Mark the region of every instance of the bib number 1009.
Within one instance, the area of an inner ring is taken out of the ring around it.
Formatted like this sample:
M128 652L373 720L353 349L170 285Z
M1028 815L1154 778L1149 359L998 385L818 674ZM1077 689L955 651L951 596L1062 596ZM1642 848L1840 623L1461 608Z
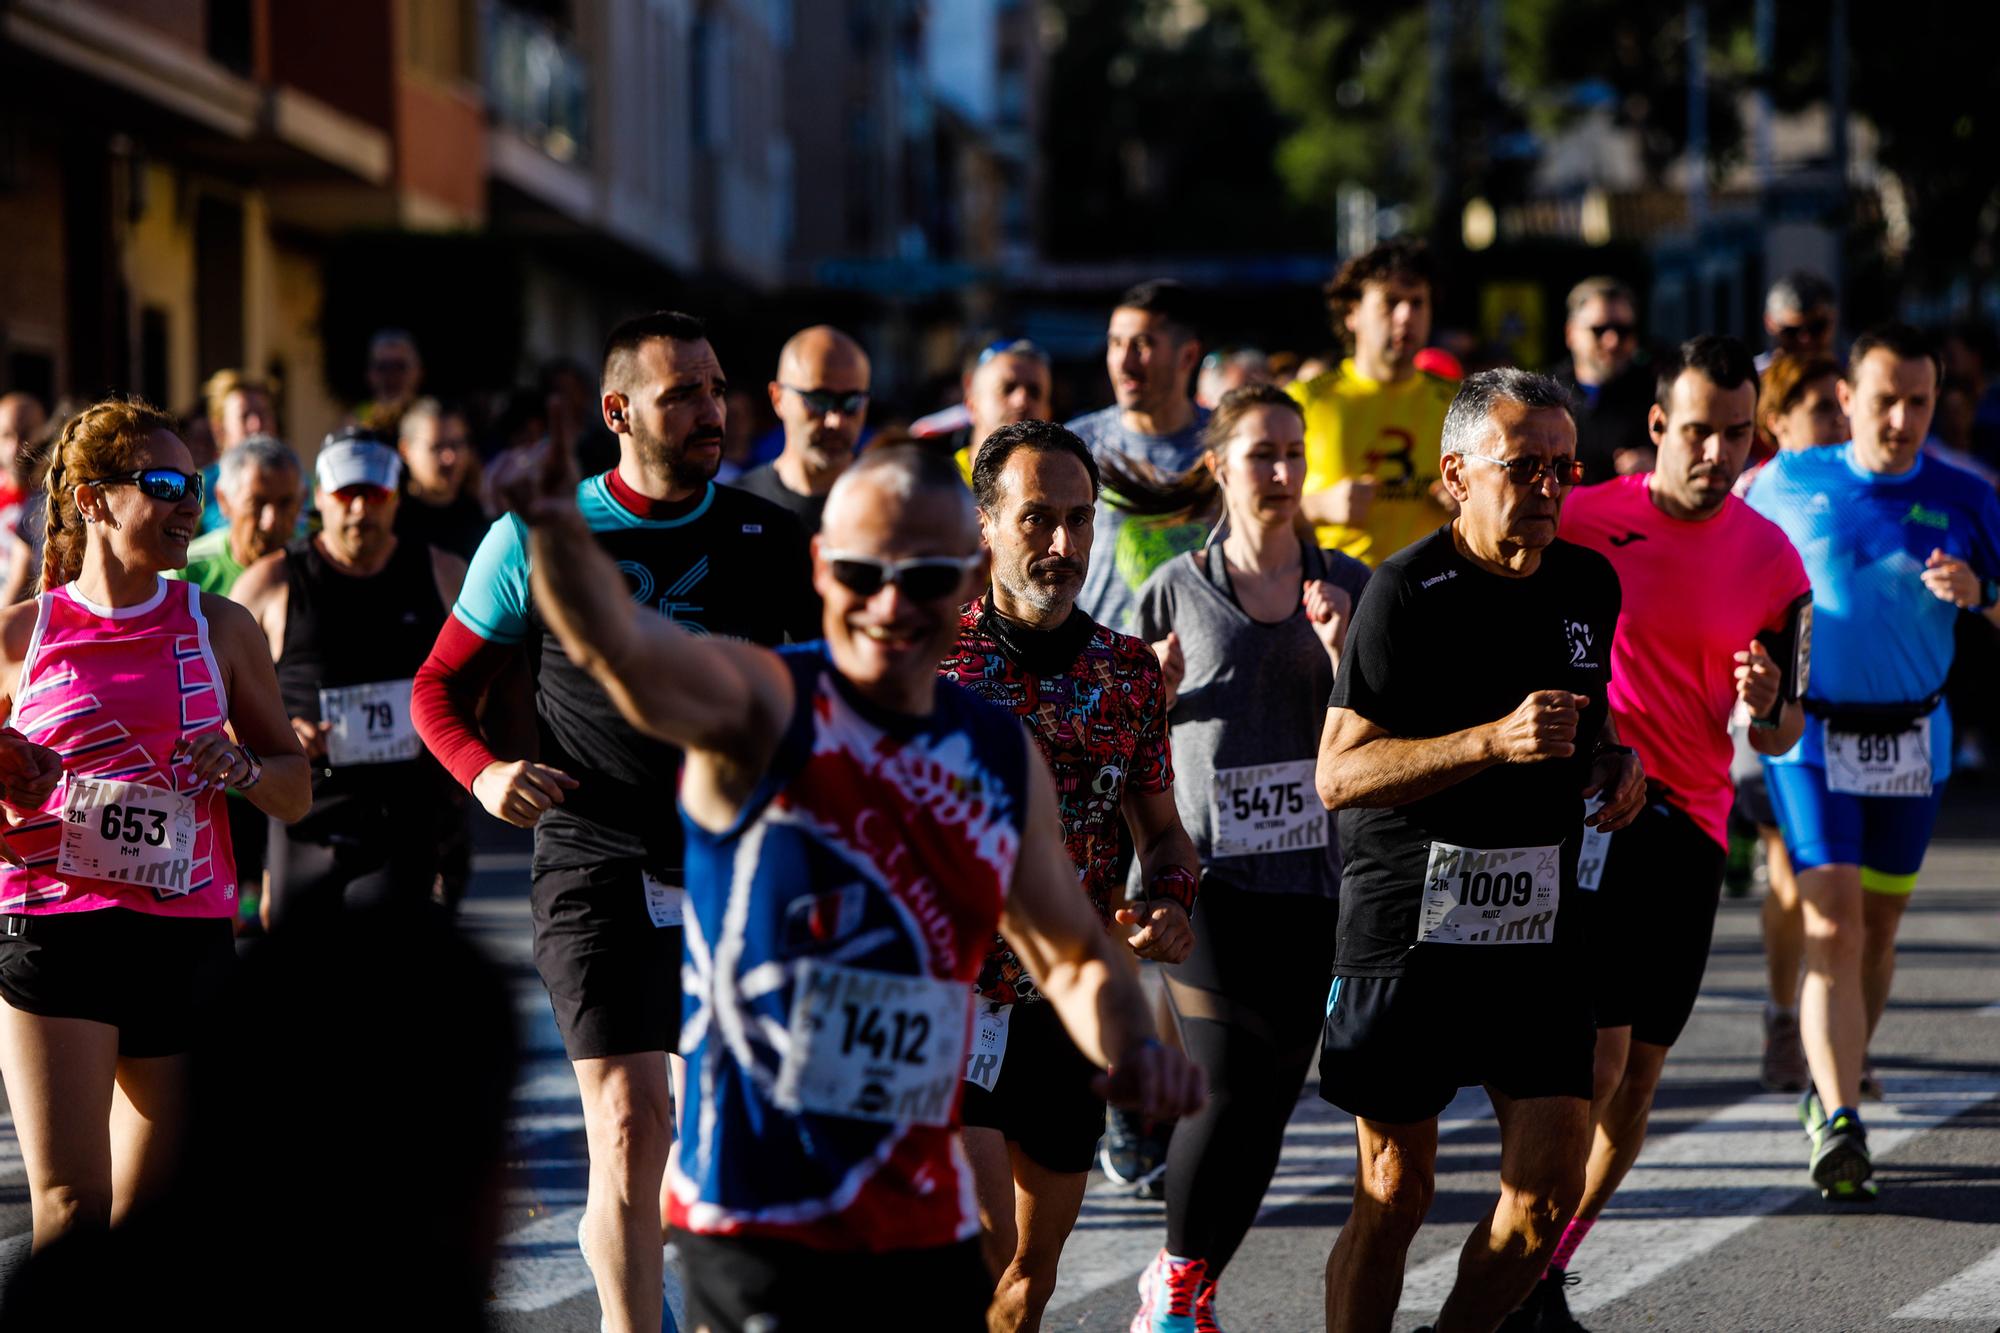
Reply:
M112 802L103 805L99 820L99 834L107 842L163 847L168 839L167 812L155 809Z
M1535 878L1532 871L1523 869L1515 872L1459 872L1457 876L1460 889L1459 900L1461 904L1471 906L1526 906L1535 894Z

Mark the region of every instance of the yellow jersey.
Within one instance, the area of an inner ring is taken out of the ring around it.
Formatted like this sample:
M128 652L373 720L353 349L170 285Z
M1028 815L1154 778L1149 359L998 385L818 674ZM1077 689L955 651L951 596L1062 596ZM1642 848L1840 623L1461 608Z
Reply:
M1449 519L1451 514L1432 497L1432 489L1441 479L1440 454L1441 430L1446 410L1457 390L1459 382L1422 371L1399 383L1384 383L1363 376L1349 357L1336 370L1287 389L1304 411L1307 473L1303 492L1309 496L1351 476L1372 475L1377 485L1365 526L1323 525L1316 528L1321 545L1374 564L1429 534Z

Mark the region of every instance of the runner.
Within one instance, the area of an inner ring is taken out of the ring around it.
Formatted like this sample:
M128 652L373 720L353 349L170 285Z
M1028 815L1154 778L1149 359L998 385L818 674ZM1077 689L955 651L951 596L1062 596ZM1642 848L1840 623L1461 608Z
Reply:
M582 1090L591 1175L581 1239L610 1329L652 1332L661 1318L663 1172L673 1132L666 1053L677 1048L680 1020L682 831L660 808L681 761L678 750L627 725L598 683L567 655L529 596L528 532L516 517L495 522L466 576L465 587L417 679L413 702L419 733L434 755L495 817L535 831L532 898L536 961ZM603 363L601 412L620 442L620 465L577 486L577 502L598 544L617 565L612 585L698 632L768 644L810 634L803 539L784 510L710 480L719 462L727 385L700 320L675 311L629 319L610 333ZM534 670L540 759L502 758L481 732L477 704L488 684L521 652Z
M965 423L929 435L914 425L911 432L929 448L953 458L969 488L978 450L995 430L1018 421L1048 419L1052 390L1049 354L1038 345L1026 339L1001 339L988 345L966 359L962 382Z
M1150 482L1179 476L1199 460L1207 411L1192 402L1189 386L1202 354L1194 297L1180 282L1158 279L1125 291L1109 319L1106 362L1116 401L1111 406L1067 423L1095 456L1105 480L1094 523L1098 558L1087 574L1075 604L1100 625L1127 634L1138 588L1160 563L1203 542L1209 525L1201 515L1149 516L1128 512L1115 482L1128 473Z
M252 436L225 451L218 460L216 494L224 526L198 536L189 544L186 568L167 572L168 578L182 578L220 596L229 597L248 565L282 548L295 534L304 497L302 470L296 454L275 437ZM263 929L264 883L271 819L244 795L231 791L226 800L232 854L239 882L238 931L251 935Z
M1889 323L1858 338L1839 398L1855 435L1845 446L1780 453L1754 485L1748 502L1783 528L1805 561L1819 608L1804 733L1797 747L1765 762L1770 790L1806 910L1806 970L1799 1016L1812 1079L1800 1112L1813 1144L1809 1169L1824 1198L1847 1201L1873 1200L1872 1164L1858 1107L1869 1041L1885 1007L1893 976L1895 936L1930 838L1952 755L1951 716L1940 695L1952 660L1954 620L1963 608L2000 620L2000 499L1979 479L1921 453L1938 385L1938 364L1928 339L1908 326Z
M1344 863L1335 965L1320 1062L1322 1097L1356 1116L1359 1166L1353 1210L1328 1258L1326 1309L1329 1330L1389 1330L1399 1301L1407 1249L1429 1208L1440 1114L1461 1086L1484 1083L1499 1118L1503 1167L1499 1201L1470 1237L1439 1321L1448 1328L1492 1328L1529 1293L1580 1193L1589 1132L1592 1032L1574 904L1580 822L1610 831L1629 823L1644 797L1641 765L1617 737L1605 703L1620 596L1615 574L1601 556L1556 538L1563 496L1581 478L1566 391L1546 376L1496 369L1467 378L1443 423L1443 480L1460 511L1451 524L1379 565L1356 611L1330 702L1317 769L1317 791L1338 818ZM1605 804L1586 818L1584 801L1601 794Z
M403 495L397 507L396 533L418 547L435 547L469 561L490 527L490 517L479 499L478 461L465 412L428 397L415 400L401 416L397 429L397 451L404 467Z
M234 595L265 631L291 726L314 767L312 809L298 824L273 834L265 923L272 927L323 918L345 905L430 903L438 871L440 846L455 814L441 769L420 744L410 713L412 680L435 642L465 574L464 562L449 552L395 536L402 466L395 450L369 433L350 428L328 438L317 456L315 502L322 530L258 561L238 582Z
M1206 1074L1211 1098L1173 1134L1166 1171L1167 1244L1142 1277L1134 1333L1177 1333L1218 1328L1214 1307L1218 1280L1254 1220L1279 1158L1283 1135L1314 1054L1321 1002L1332 974L1339 867L1332 817L1313 796L1314 746L1352 607L1369 575L1361 561L1301 542L1294 527L1305 472L1303 418L1294 400L1273 385L1232 389L1222 397L1207 427L1207 466L1189 473L1221 491L1227 535L1156 570L1141 592L1137 628L1162 658L1177 769L1176 804L1206 871L1193 916L1194 951L1166 977L1187 1049Z
M1456 383L1417 367L1414 360L1429 338L1436 291L1435 264L1423 242L1394 239L1346 262L1325 288L1334 328L1352 352L1335 370L1288 388L1305 412L1308 468L1303 509L1318 527L1320 544L1374 564L1429 534L1448 518L1432 457Z
M273 436L252 436L224 452L218 461L215 499L220 509L224 526L198 536L189 546L187 566L167 576L192 581L205 591L228 597L246 569L264 557L282 549L295 535L304 498L303 471L296 453ZM250 871L239 862L238 870L247 877Z
M1770 1091L1802 1092L1810 1078L1799 1030L1798 1003L1805 948L1804 916L1795 878L1770 797L1761 757L1750 743L1746 729L1737 727L1732 768L1739 818L1753 825L1765 858L1767 886L1760 910L1769 993L1764 1012L1764 1043L1759 1082ZM1851 434L1837 394L1842 371L1831 359L1805 360L1782 351L1773 357L1760 378L1758 409L1766 458L1739 476L1733 493L1745 498L1772 453L1843 443ZM1862 1094L1880 1096L1865 1068Z
M1114 1070L1098 1087L1153 1114L1180 1115L1200 1102L1200 1073L1157 1043L1132 969L1073 888L1076 873L1062 845L1053 783L1011 716L939 681L938 662L956 632L953 609L984 575L969 503L950 463L907 446L869 452L834 486L814 550L826 642L772 652L743 643L688 635L607 591L614 575L569 500L563 459L508 490L531 522L535 596L567 650L586 665L634 725L687 748L681 795L689 842L687 966L693 989L684 1047L696 1088L672 1173L671 1216L687 1265L690 1322L713 1331L824 1327L833 1300L869 1329L983 1330L992 1281L981 1265L971 1185L954 1130L972 1009L967 992L997 923L1091 1063Z
M973 494L991 566L991 588L960 613L957 641L938 669L944 677L1022 718L1054 777L1063 841L1085 896L1106 928L1136 926L1129 948L1140 957L1178 963L1192 946L1188 924L1200 868L1176 810L1159 665L1143 642L1100 626L1075 605L1090 568L1098 479L1096 463L1081 438L1054 423L1031 421L1000 428L983 445L973 471ZM1076 1219L1107 1113L1092 1060L1070 1039L1024 960L997 938L979 970L981 1044L966 1072L964 1139L987 1241L989 1266L1000 1274L989 1323L996 1330L1037 1330L1055 1284L1062 1249ZM1130 828L1139 897L1126 906L1119 847L1122 828Z
M1584 977L1597 1022L1593 1144L1582 1199L1532 1297L1502 1328L1538 1331L1580 1329L1568 1311L1565 1290L1568 1262L1639 1155L1664 1062L1693 1010L1708 957L1726 858L1732 714L1748 718L1750 742L1763 754L1781 754L1797 740L1805 721L1798 701L1810 649L1811 593L1799 556L1779 529L1730 493L1755 438L1757 380L1750 351L1734 338L1702 335L1662 361L1648 433L1657 452L1656 470L1581 488L1563 504L1561 536L1602 555L1618 574L1623 601L1612 653L1609 700L1620 736L1635 748L1648 776L1648 800L1628 827L1606 839L1587 835L1577 903L1591 943Z
M238 888L223 825L222 786L233 785L279 821L299 818L309 802L307 765L287 725L268 654L251 618L225 599L159 576L183 563L202 511L199 475L169 416L143 403L105 400L69 420L49 459L46 563L41 596L0 613L4 706L32 746L6 745L9 820L32 811L7 837L15 863L0 870L0 1067L24 1159L37 1249L76 1229L103 1229L164 1188L177 1158L189 1049L235 958L230 935ZM58 753L69 773L55 785L47 751Z
M852 462L867 419L871 362L854 338L828 325L816 325L791 336L780 351L776 378L766 386L770 403L783 431L784 449L774 461L746 472L733 484L788 510L808 536L818 533L828 491L839 476Z

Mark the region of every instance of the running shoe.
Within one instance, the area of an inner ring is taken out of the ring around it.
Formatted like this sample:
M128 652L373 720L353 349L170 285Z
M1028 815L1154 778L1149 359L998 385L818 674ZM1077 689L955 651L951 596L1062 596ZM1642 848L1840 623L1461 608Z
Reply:
M1215 1279L1207 1279L1203 1284L1197 1294L1195 1306L1195 1321L1196 1333L1223 1333L1214 1309L1217 1286Z
M1213 1329L1212 1305L1214 1284L1206 1281L1206 1265L1203 1259L1172 1259L1163 1248L1151 1262L1138 1279L1140 1306L1129 1327L1130 1333L1203 1333L1196 1312L1205 1287L1211 1304L1210 1325Z
M1112 1182L1134 1186L1137 1198L1163 1199L1167 1148L1173 1123L1151 1124L1123 1108L1113 1107L1107 1110L1105 1133L1100 1146L1099 1167Z
M1808 1084L1799 1104L1798 1113L1802 1128L1809 1139L1814 1139L1826 1122L1826 1112L1815 1088Z
M1847 1113L1841 1113L1820 1125L1814 1137L1808 1170L1825 1201L1871 1203L1876 1197L1871 1158L1866 1142L1865 1131L1859 1119Z
M1810 1077L1796 1012L1781 1012L1767 1009L1765 1017L1765 1039L1760 1078L1763 1087L1772 1091L1799 1092L1805 1088Z
M1580 1277L1560 1269L1551 1269L1539 1280L1521 1309L1532 1314L1531 1333L1589 1333L1574 1317L1567 1306L1566 1289L1577 1284Z

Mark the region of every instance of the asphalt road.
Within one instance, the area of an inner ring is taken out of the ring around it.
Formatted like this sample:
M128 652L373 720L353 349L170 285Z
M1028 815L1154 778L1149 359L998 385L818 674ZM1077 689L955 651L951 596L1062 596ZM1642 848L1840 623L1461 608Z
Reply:
M1867 1210L1822 1205L1804 1177L1805 1147L1788 1096L1761 1093L1755 1085L1763 988L1756 899L1724 901L1701 1004L1667 1068L1648 1146L1626 1186L1573 1261L1572 1308L1592 1330L1990 1330L2000 1324L2000 793L1966 785L1953 799L1906 919L1895 995L1874 1048L1887 1099L1865 1107L1882 1182L1882 1200ZM513 979L527 1055L512 1105L505 1233L490 1302L491 1326L506 1333L597 1329L596 1297L574 1240L584 1196L586 1155L575 1085L530 961L524 844L492 836L462 920ZM1294 1115L1282 1164L1260 1220L1222 1282L1218 1313L1232 1333L1320 1329L1323 1260L1347 1212L1352 1183L1352 1121L1319 1101L1310 1081ZM1163 1206L1132 1199L1098 1180L1067 1252L1048 1330L1125 1330L1136 1304L1132 1282L1163 1239ZM1482 1095L1468 1091L1446 1113L1434 1210L1411 1252L1399 1331L1432 1317L1450 1284L1459 1243L1490 1202L1498 1172L1497 1132ZM18 1150L8 1121L0 1122L0 1270L25 1251L29 1212ZM846 1292L829 1327L866 1327L865 1292Z

